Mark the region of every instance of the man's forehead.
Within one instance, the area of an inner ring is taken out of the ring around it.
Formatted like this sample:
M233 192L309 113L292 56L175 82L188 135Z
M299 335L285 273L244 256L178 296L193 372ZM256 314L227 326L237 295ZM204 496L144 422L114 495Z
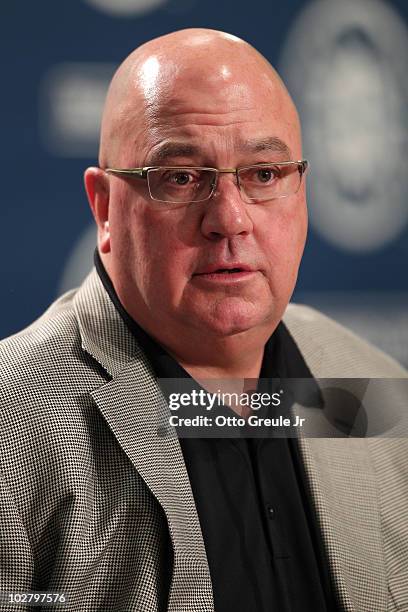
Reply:
M291 122L293 113L292 103L278 82L264 82L260 77L232 74L218 82L216 79L206 79L204 75L195 73L193 81L185 83L183 74L173 78L168 82L158 79L152 87L153 79L144 81L142 99L136 95L134 103L130 97L128 107L129 115L136 113L139 118L143 114L144 120L142 125L148 130L160 130L165 132L172 127L188 131L188 126L221 127L255 124L274 124L280 127Z
M239 74L230 74L226 77L219 74L215 67L210 76L197 71L181 71L174 75L168 66L167 72L161 71L139 80L138 86L129 90L128 102L129 110L133 107L144 109L150 116L154 115L155 119L165 120L186 114L205 115L222 115L226 112L231 114L238 113L253 112L257 109L265 111L269 108L282 105L282 93L275 84L267 83L261 78L246 78Z

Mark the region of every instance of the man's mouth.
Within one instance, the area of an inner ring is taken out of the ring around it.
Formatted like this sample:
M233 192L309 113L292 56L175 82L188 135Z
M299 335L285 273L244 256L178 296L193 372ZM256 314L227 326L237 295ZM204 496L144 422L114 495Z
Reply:
M226 267L217 265L205 267L194 274L193 277L199 280L214 282L227 282L248 280L255 275L256 271L249 266L244 264L233 265L233 264Z
M230 263L222 262L217 263L212 265L204 266L197 271L194 275L222 274L234 274L246 272L251 272L255 271L252 267L248 265L241 262L232 262Z
M220 274L226 273L230 274L242 272L244 270L241 268L234 268L230 269L226 268L216 269L215 273Z

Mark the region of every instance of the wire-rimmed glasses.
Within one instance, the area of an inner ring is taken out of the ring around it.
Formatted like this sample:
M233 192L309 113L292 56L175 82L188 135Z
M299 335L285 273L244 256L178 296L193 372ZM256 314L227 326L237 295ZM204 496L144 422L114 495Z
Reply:
M293 195L299 190L303 176L308 166L307 160L300 160L257 164L238 168L219 169L206 167L170 166L158 166L135 168L106 168L104 172L122 177L143 179L147 180L148 190L152 200L170 205L179 206L209 200L216 191L220 174L227 173L235 174L237 186L244 202L251 204L287 197Z

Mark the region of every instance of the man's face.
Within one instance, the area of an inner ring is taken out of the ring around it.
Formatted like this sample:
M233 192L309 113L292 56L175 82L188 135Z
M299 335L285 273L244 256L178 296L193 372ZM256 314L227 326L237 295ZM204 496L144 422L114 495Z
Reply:
M210 200L176 208L151 202L145 180L111 177L109 218L113 280L121 300L132 316L149 330L161 326L176 333L192 331L206 335L226 336L251 329L273 330L280 319L293 291L306 236L307 222L304 185L291 197L249 205L242 200L233 174L221 174L217 191ZM155 165L200 166L219 168L233 168L265 162L295 160L301 159L300 137L294 112L279 84L247 72L225 66L195 74L174 75L170 65L168 79L161 74L160 86L155 83L156 74L151 64L140 69L145 78L144 113L136 112L117 160L113 160L116 167L134 167ZM230 266L247 270L237 274L211 273ZM285 146L290 150L290 157L280 148Z

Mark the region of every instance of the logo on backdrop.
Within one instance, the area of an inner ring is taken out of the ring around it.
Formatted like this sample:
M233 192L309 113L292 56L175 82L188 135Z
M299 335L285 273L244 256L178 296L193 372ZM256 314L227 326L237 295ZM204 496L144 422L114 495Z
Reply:
M105 63L68 62L54 65L46 74L41 84L40 93L40 134L46 149L55 155L65 157L94 157L98 149L101 116L108 86L116 68L115 64Z
M281 66L290 91L298 105L303 125L304 154L311 162L311 180L307 183L311 223L314 229L330 243L345 251L368 253L383 247L397 239L408 224L408 174L406 170L408 143L408 123L406 119L408 96L408 35L404 21L382 0L317 0L307 5L289 33L283 53Z
M85 0L89 5L112 16L123 17L129 17L139 15L153 11L162 5L166 4L167 0Z

